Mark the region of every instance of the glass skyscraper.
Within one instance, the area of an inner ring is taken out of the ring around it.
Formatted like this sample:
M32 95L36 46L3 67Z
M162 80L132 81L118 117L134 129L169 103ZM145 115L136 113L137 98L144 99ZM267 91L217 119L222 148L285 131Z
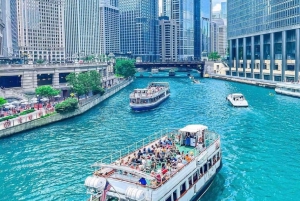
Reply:
M230 55L229 60L229 68L226 74L231 74L235 76L257 78L268 80L283 81L299 81L300 51L300 0L254 0L250 1L240 0L227 0L228 10L227 14L228 26L229 51Z
M121 53L127 53L132 54L133 58L141 57L142 61L146 62L151 61L159 61L158 26L158 0L119 0L120 18L120 35Z
M170 15L171 20L175 20L178 25L178 60L201 60L201 55L210 51L210 30L211 8L211 0L163 0L163 11L164 15Z

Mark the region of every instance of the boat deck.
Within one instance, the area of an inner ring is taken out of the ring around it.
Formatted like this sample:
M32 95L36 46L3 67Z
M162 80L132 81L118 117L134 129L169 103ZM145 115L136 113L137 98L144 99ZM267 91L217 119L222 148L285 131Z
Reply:
M200 151L195 147L180 145L175 139L175 132L171 132L167 134L169 135L162 136L156 140L152 141L150 135L149 138L150 143L145 143L144 139L142 142L143 146L138 146L137 142L134 147L132 153L128 147L125 156L122 153L122 151L116 152L115 155L105 158L98 162L93 165L96 167L100 167L96 164L102 164L106 162L106 164L111 164L115 167L121 167L119 171L112 168L107 168L107 167L99 169L94 172L94 175L108 178L112 178L127 182L130 182L141 185L140 184L141 175L145 175L147 185L146 183L145 187L157 188L170 179L176 173L191 162L197 156L204 150ZM143 153L142 157L144 161L144 165L142 162L131 161L131 159L137 156L139 149L142 153L145 147L146 151L147 149L152 147L156 147L158 144L158 150L164 149L169 150L168 155L166 153L164 157L158 158L154 157L154 153ZM212 144L218 139L217 134L214 138L206 140L206 147L208 147ZM160 142L168 139L171 141L172 145L165 145L159 146ZM182 153L187 156L189 160L184 160ZM163 173L162 169L163 165L167 167L166 168ZM125 167L127 171L122 170L122 167ZM180 153L181 157L178 157L178 150Z

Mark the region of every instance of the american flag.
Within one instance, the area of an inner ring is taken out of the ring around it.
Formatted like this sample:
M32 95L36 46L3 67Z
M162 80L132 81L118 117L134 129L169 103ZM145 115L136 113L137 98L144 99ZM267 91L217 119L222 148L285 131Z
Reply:
M104 189L102 194L101 201L105 201L106 199L106 195L109 190L110 190L111 186L107 180L106 183L105 189Z

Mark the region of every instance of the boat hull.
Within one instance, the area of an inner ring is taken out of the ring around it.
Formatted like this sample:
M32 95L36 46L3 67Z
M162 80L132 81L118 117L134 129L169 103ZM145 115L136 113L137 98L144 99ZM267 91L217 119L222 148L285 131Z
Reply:
M201 189L191 198L191 201L198 201L207 191L213 182L217 174L218 174L222 167L222 160L220 161L220 165L216 170L216 172L213 177L211 177Z
M143 111L152 109L157 107L158 106L170 96L170 94L167 94L166 96L162 98L158 101L152 104L150 104L136 105L130 104L131 109L135 111Z

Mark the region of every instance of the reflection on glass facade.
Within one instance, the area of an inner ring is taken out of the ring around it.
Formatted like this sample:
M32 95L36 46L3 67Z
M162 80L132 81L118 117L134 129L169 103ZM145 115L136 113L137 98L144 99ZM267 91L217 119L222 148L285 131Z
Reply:
M158 30L158 1L152 0L119 0L120 18L120 32L121 52L126 53L132 54L133 58L141 57L143 62L152 61L159 61Z
M191 0L171 0L171 18L175 20L179 24L178 39L178 60L200 60L202 52L209 52L210 42L210 37L209 39L210 31L211 2L210 0L197 0L199 1ZM168 6L168 4L164 6ZM167 0L164 1L167 2Z
M251 1L237 0L227 0L228 8L227 18L228 22L228 37L230 45L230 49L229 66L235 69L230 68L228 74L246 77L251 77L263 79L268 79L278 81L298 81L299 77L300 56L300 51L299 47L300 41L300 0L255 0Z

